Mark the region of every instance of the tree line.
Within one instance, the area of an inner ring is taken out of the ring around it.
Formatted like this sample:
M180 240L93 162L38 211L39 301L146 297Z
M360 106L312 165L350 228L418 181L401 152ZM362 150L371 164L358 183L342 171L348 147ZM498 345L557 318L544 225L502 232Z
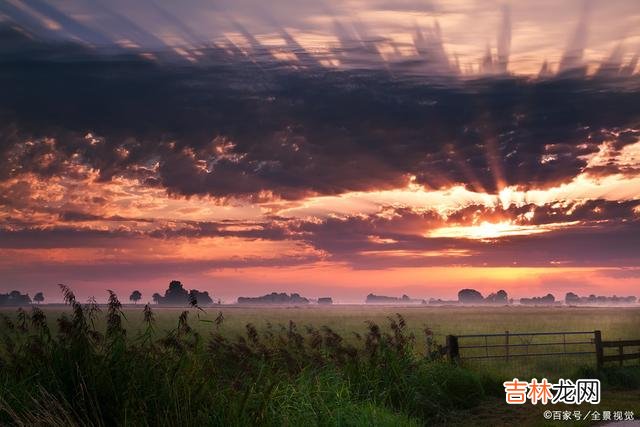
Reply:
M474 289L463 289L458 292L458 300L429 299L429 301L411 298L405 294L401 298L389 296L368 294L365 301L369 304L419 303L424 304L514 304L514 299L510 298L505 290L499 290L486 296ZM214 304L214 300L207 291L200 291L196 289L187 290L180 281L172 280L163 294L153 292L152 297L153 302L159 305L184 306L205 306ZM601 296L591 295L582 297L573 292L567 292L563 303L567 305L622 304L632 304L637 302L637 298L633 296ZM263 296L255 297L238 297L237 304L308 304L313 301L296 293L289 294L272 292ZM39 304L45 301L44 292L37 292L32 298L27 294L22 294L18 289L5 294L0 293L0 306L19 306L28 305L34 302ZM519 298L519 303L525 305L546 305L561 304L562 301L557 300L553 294L549 293L541 297ZM133 290L128 299L136 305L142 298L142 294L139 290ZM317 300L317 304L333 304L332 297L324 297ZM221 300L217 299L217 304L221 304Z

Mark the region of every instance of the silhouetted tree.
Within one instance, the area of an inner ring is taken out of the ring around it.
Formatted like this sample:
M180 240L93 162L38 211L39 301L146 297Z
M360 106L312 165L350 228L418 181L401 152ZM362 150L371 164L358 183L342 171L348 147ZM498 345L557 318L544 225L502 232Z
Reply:
M542 297L524 298L520 298L520 303L525 305L530 304L544 305L549 304L554 304L555 300L555 297L551 294L550 293Z
M637 298L634 296L615 296L617 295L609 296L601 296L591 295L587 297L582 297L572 292L568 292L565 296L565 303L569 305L576 304L587 304L591 305L596 304L632 304L636 302Z
M33 300L37 302L39 304L44 301L45 298L42 292L39 292L34 295Z
M152 296L153 301L158 304L165 305L177 305L182 306L186 305L197 306L203 306L213 304L213 300L207 291L201 292L196 289L190 291L186 290L180 281L172 280L169 285L163 296L158 293L154 293Z
M181 305L185 305L189 303L189 294L187 290L185 290L181 282L176 280L170 282L168 289L165 292L165 294L161 301L162 303L167 304Z
M568 292L565 296L565 303L568 304L574 304L580 302L580 297L576 294L572 292Z
M462 303L480 303L484 301L483 297L481 293L473 289L463 289L458 292L458 301Z
M213 300L209 295L207 291L201 292L196 289L192 289L189 293L189 300L192 305L197 305L202 306L209 305L213 304ZM192 303L195 302L195 304Z
M134 302L135 305L142 297L142 295L140 291L136 290L134 290L130 296L129 300Z
M371 293L366 296L365 303L395 303L399 302L399 298L397 297L388 296L382 295L378 295Z
M309 300L305 297L301 297L298 293L293 293L289 295L285 293L279 293L273 292L273 293L258 297L240 297L236 300L240 304L300 304L308 304Z
M497 304L507 304L508 302L508 296L505 290L499 290L498 292L494 293L492 293L486 297L484 301L488 303Z
M382 303L386 304L401 303L414 303L421 302L421 300L413 299L404 293L400 298L396 297L380 295L376 295L371 293L366 296L365 303L369 303L378 304Z
M28 294L21 294L19 291L15 290L7 294L0 294L0 305L18 306L27 305L31 304L31 299Z
M549 293L546 296L542 297L542 301L546 303L554 303L555 301L555 296Z

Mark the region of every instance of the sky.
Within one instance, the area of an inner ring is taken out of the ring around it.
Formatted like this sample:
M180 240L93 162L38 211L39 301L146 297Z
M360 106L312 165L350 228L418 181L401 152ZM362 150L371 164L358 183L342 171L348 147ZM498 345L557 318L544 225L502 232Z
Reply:
M460 288L475 288L486 294L504 288L512 297L576 294L637 295L640 281L640 3L631 0L583 1L349 0L345 1L235 0L136 1L6 0L0 7L0 291L44 292L50 302L59 299L56 283L66 283L81 297L104 299L108 288L125 296L139 288L145 301L175 279L226 301L273 292L296 292L309 297L332 296L336 302L362 302L367 293L453 300Z

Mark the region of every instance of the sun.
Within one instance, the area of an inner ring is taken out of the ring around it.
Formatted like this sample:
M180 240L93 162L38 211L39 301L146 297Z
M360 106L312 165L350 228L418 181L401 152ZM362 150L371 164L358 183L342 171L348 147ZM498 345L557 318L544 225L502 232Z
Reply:
M549 231L549 228L532 225L519 225L515 224L510 221L504 221L495 223L485 222L478 225L466 226L460 226L444 227L435 229L428 233L429 238L430 237L468 238L469 239L486 240L495 239L508 236L517 236L543 233Z

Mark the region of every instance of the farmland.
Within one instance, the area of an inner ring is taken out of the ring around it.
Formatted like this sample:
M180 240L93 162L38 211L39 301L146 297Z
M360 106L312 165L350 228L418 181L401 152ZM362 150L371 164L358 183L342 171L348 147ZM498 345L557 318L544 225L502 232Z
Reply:
M316 305L302 306L259 306L215 305L200 311L191 309L191 325L194 330L205 336L213 329L212 323L221 312L225 323L219 328L221 335L232 338L245 334L246 324L253 324L259 332L263 332L270 324L272 328L287 327L290 321L301 327L310 326L317 328L327 326L353 344L357 334L365 333L368 321L384 326L390 317L400 313L407 323L407 332L415 336L416 351L422 354L425 348L425 328L432 330L435 344L445 345L445 336L451 334L488 334L509 331L513 333L526 332L589 331L600 330L604 339L640 339L640 307L577 307L479 306L449 306L339 305L320 307ZM567 359L534 358L524 361L516 361L508 366L505 375L520 375L532 373L556 376L572 370L578 364L594 364L594 357L587 356ZM184 309L151 306L156 316L155 324L158 333L176 328L179 315ZM140 332L144 326L142 306L127 305L123 308L124 324L131 334ZM53 319L65 311L59 307L48 308L44 305L43 310ZM501 360L496 363L486 363L481 366L486 369L505 369L505 363ZM105 328L105 317L100 315L96 319L97 328Z
M224 317L224 334L244 333L245 325L252 322L259 330L269 323L287 325L290 320L300 325L328 326L340 333L363 332L366 320L384 324L387 317L399 313L406 319L409 331L415 334L419 343L423 336L422 332L425 326L432 329L437 339L444 339L445 335L501 332L508 329L514 332L573 330L601 330L604 336L615 338L633 338L640 334L640 307L539 307L513 306L445 306L337 305L320 307L316 305L302 306L261 306L213 305L201 311L191 309L194 329L204 333L212 327L207 321L214 320L221 311ZM169 308L150 305L156 316L157 328L167 330L175 327L179 315L185 308ZM125 305L122 310L124 314L124 323L132 332L143 328L143 305ZM50 317L54 318L70 310L56 306L42 305L42 309ZM4 308L0 312L13 315L16 309ZM98 325L105 320L102 314L97 317Z
M243 426L258 421L263 424L370 425L471 424L508 425L516 419L525 425L543 424L542 407L512 408L505 405L501 382L516 376L529 379L536 376L575 378L596 375L593 355L573 358L553 357L523 358L507 362L501 358L454 367L445 361L425 359L425 328L431 330L436 344L444 344L445 335L505 332L600 331L606 339L639 339L640 307L501 307L349 306L291 306L267 307L213 306L200 310L191 308L186 318L182 308L155 308L145 311L142 305L120 307L113 302L109 307L77 307L41 306L53 342L44 339L38 315L3 309L10 322L3 322L2 335L11 338L13 349L3 348L3 358L11 369L3 374L2 416L5 421L48 424L85 423L216 425L232 423ZM603 378L603 409L634 410L640 414L639 400L640 374L631 362L627 368L608 367ZM21 321L31 340L28 344L19 335ZM88 394L74 403L70 397L78 394L77 387ZM28 379L22 385L14 381L28 373ZM54 321L66 312L67 323ZM41 356L27 352L37 348Z

